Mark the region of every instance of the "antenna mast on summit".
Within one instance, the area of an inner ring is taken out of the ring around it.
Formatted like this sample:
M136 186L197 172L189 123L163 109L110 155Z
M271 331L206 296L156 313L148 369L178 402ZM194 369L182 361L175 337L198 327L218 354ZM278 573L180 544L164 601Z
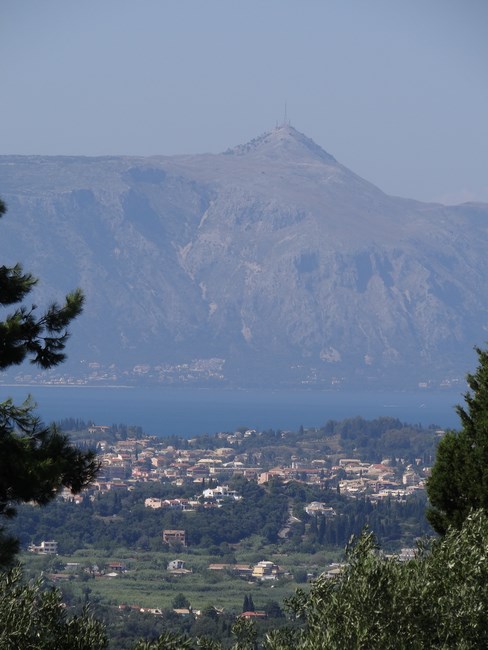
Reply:
M285 100L284 113L284 125L287 126L288 126L287 111L287 103Z

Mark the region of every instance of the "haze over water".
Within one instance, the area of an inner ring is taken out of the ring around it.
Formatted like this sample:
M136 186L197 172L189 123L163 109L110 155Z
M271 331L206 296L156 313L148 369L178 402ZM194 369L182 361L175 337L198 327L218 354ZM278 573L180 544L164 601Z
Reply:
M145 433L162 437L174 434L188 437L204 433L212 434L219 431L232 431L241 426L263 430L271 428L296 430L300 427L320 427L330 419L339 420L356 416L372 419L383 416L395 417L406 423L429 425L433 424L445 428L459 428L459 419L454 409L455 404L463 403L462 395L457 391L375 392L298 391L230 391L199 389L179 389L156 387L116 388L112 387L6 386L2 388L2 396L11 396L18 403L30 393L38 404L38 413L47 423L71 417L106 425L117 423L141 426Z

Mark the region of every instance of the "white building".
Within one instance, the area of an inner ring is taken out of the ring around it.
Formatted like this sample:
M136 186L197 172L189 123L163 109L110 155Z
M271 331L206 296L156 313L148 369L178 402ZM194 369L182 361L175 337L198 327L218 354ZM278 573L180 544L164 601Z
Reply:
M230 498L236 500L243 498L241 496L237 495L236 491L229 489L229 486L218 486L214 488L210 488L203 490L202 496L205 498L213 498L217 499Z
M32 544L28 547L28 551L33 553L40 554L50 554L57 555L58 551L58 543L52 540L50 541L42 541L39 546Z
M322 502L318 502L314 501L307 505L306 505L304 509L307 514L311 516L320 515L324 516L328 518L336 516L335 510L331 507L326 506L326 504Z

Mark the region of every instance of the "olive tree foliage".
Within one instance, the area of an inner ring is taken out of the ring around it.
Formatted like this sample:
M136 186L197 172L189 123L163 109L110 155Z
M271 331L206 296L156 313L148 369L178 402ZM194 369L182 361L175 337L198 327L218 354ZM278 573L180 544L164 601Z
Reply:
M69 616L62 602L60 592L54 589L46 589L41 578L27 585L23 580L21 569L17 567L8 572L0 573L0 649L5 650L17 650L21 649L42 650L101 650L107 647L108 643L103 624L94 619L87 609L80 616Z
M157 640L151 641L140 640L133 648L133 650L194 650L195 645L191 639L184 635L176 634L169 631L165 631L159 636Z
M341 574L334 578L321 577L314 582L308 594L299 590L288 603L293 616L303 620L301 629L275 630L268 634L265 645L266 650L313 650L317 648L335 650L365 649L386 650L412 650L428 648L488 648L488 519L482 510L468 515L461 530L451 528L444 537L433 542L431 548L419 548L417 557L406 562L384 557L378 552L373 535L366 531L348 551L348 560Z
M0 517L9 518L16 514L16 503L31 502L41 505L49 503L64 486L77 494L94 479L99 466L94 453L80 451L71 445L69 439L53 427L45 427L34 413L34 404L29 401L20 406L15 405L10 398L0 404ZM52 303L44 312L39 314L35 305L28 307L22 304L38 280L24 271L18 264L12 267L0 266L0 307L5 308L17 305L0 320L0 369L5 369L28 360L43 368L50 368L62 362L65 358L64 347L69 336L68 325L82 312L83 296L79 289L67 295L63 304ZM18 549L18 543L0 528L0 567L11 564ZM4 215L6 207L0 199L0 217Z
M157 640L151 641L140 640L131 650L223 650L220 643L204 637L193 639L181 634L173 633L169 631L165 631L159 636Z
M155 641L150 641L140 640L131 650L223 650L222 644L217 641L204 637L190 638L185 635L177 634L165 630ZM257 650L257 634L256 627L253 621L249 621L243 618L238 618L232 628L232 632L235 642L229 650Z
M468 391L464 396L465 407L459 406L456 409L462 425L460 432L448 431L439 444L435 463L427 483L427 492L431 506L427 512L427 518L436 531L444 535L449 526L460 527L472 509L488 509L488 351L476 348L478 356L478 366L475 373L467 375Z

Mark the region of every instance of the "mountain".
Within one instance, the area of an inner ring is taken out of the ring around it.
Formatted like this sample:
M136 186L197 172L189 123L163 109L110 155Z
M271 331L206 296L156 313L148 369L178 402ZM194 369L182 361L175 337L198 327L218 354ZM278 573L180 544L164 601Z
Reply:
M19 261L42 279L36 298L40 305L79 285L87 295L86 310L74 327L66 372L102 381L132 381L136 376L148 381L180 382L213 381L227 385L314 386L348 385L416 387L419 382L444 383L463 377L471 362L473 345L484 345L488 323L488 258L487 254L488 204L469 203L451 207L390 196L343 166L310 139L286 124L247 143L218 154L142 157L78 157L0 156L0 192L10 209L1 226L0 254L7 264Z

